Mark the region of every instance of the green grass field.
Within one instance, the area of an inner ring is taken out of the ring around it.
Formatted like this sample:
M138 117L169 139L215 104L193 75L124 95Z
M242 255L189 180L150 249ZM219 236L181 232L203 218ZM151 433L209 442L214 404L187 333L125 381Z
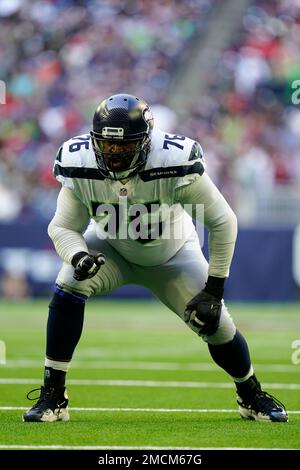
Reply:
M240 419L236 405L234 387L225 373L213 364L205 344L198 338L173 314L156 302L137 302L97 300L88 302L84 332L75 355L68 382L71 421L66 423L22 423L22 412L32 404L25 398L28 391L41 385L44 352L45 326L47 315L47 302L0 303L1 330L0 339L5 342L7 350L7 364L0 366L0 449L11 448L139 448L143 449L152 448L241 448L300 449L300 364L294 365L291 360L293 340L300 340L300 304L230 305L230 310L239 328L247 337L256 371L266 390L284 402L289 412L289 423L259 423Z

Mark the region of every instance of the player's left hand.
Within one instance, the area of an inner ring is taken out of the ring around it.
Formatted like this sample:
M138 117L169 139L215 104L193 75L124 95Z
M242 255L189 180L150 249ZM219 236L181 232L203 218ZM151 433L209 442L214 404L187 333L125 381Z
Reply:
M221 314L222 304L221 300L217 298L213 295L203 290L198 294L187 304L186 309L184 315L185 322L190 324L193 330L197 332L199 336L200 335L211 335L215 333L219 325L220 318Z

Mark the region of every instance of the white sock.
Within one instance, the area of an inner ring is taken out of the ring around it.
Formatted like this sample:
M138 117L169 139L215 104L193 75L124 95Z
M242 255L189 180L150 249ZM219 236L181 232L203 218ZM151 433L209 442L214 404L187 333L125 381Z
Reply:
M68 372L69 368L71 364L71 361L67 362L68 361L56 361L46 358L45 359L45 364L43 364L47 367L50 367L56 370L60 370L66 372Z
M238 378L232 377L234 381L234 382L238 383L242 383L249 379L254 373L254 371L252 366L252 364L248 373L245 377L241 378Z

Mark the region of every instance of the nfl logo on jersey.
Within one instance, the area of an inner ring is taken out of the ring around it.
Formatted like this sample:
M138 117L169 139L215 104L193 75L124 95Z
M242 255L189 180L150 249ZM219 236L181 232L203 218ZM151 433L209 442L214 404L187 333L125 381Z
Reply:
M120 188L119 194L121 195L119 196L127 196L127 189L125 188Z

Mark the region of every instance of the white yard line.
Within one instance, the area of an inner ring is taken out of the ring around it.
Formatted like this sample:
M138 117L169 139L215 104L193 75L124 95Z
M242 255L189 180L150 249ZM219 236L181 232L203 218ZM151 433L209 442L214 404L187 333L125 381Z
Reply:
M97 379L93 380L87 379L71 379L67 381L69 385L95 386L134 387L145 387L190 388L198 388L231 389L233 388L233 384L229 382L225 382L183 381L163 381L141 380L121 380ZM26 378L0 378L0 384L35 384L39 385L42 379ZM300 390L300 384L280 383L267 383L263 382L264 387L271 389L294 390Z
M262 448L240 447L196 447L176 447L168 446L170 447L138 446L75 446L53 445L20 445L16 444L14 445L0 445L0 449L18 449L35 450L39 449L60 450L200 450L265 450L294 450L289 448Z
M212 363L187 363L165 362L133 361L105 361L101 360L97 361L75 361L71 364L74 369L120 369L145 370L194 371L210 371L214 372L220 370L217 366ZM299 366L291 364L259 364L255 366L255 370L263 372L295 373L299 373L300 369ZM3 369L8 368L26 368L43 367L43 360L29 359L9 359L5 365L1 366Z
M86 412L90 411L103 412L146 412L169 413L237 413L239 409L188 409L150 408L120 408L90 407L70 407L69 409L72 411ZM0 406L0 411L22 411L27 409L29 407L4 406ZM300 414L300 410L295 410L293 411L288 411L289 414Z

